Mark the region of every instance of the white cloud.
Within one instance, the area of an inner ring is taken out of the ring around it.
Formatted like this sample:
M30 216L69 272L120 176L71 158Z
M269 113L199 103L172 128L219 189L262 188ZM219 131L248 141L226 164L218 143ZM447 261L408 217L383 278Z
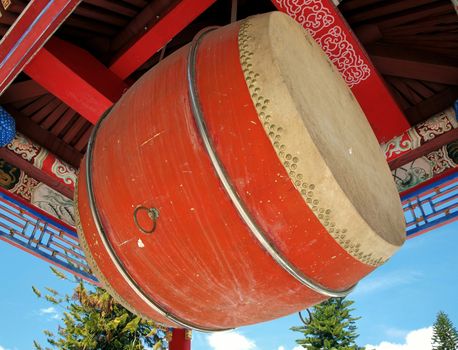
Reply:
M212 350L252 350L256 349L256 345L254 341L248 338L237 332L233 331L228 332L214 333L206 337L208 342Z
M47 319L48 321L53 320L58 320L62 317L61 316L57 310L56 311L55 307L51 306L52 307L44 308L43 308L39 310L39 314L43 316L47 316ZM0 350L2 350L1 348Z
M277 350L285 350L285 348L282 344L281 346L279 346Z
M422 273L418 271L412 271L398 270L380 276L374 277L369 277L361 281L356 288L352 295L364 295L376 291L384 290L403 285L414 283L422 278Z
M304 350L305 348L301 346L296 346L292 349L295 350Z
M365 349L368 350L432 350L431 340L433 332L433 327L428 327L412 331L407 334L405 338L404 344L391 343L384 341L377 345L366 345Z
M57 312L55 308L51 306L52 307L46 308L44 308L40 309L40 314L56 314Z

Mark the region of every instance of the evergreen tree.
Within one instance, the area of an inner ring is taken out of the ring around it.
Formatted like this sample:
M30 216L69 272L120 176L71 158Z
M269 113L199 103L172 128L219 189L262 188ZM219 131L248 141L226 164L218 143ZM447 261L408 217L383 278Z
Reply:
M117 302L103 289L96 287L86 288L82 282L78 282L73 294L62 296L56 291L48 287L45 296L36 288L32 287L34 293L40 298L44 297L49 302L54 305L59 306L63 309L63 325L59 326L56 334L48 330L44 331L49 345L54 349L71 350L143 350L147 348L155 350L167 349L171 334L167 330L157 326L153 322L144 320L130 312ZM67 278L64 274L52 268L54 273L61 278ZM44 349L38 342L34 341L34 345L37 350Z
M440 311L437 315L436 320L433 327L433 335L432 340L433 350L458 350L458 334L452 323L448 317L444 312Z
M360 317L352 317L351 313L354 309L351 308L353 301L342 298L332 298L312 308L310 320L308 324L303 326L290 328L294 331L301 332L304 337L295 341L307 350L357 350L364 349L357 346L355 341L358 336L357 329L355 321Z

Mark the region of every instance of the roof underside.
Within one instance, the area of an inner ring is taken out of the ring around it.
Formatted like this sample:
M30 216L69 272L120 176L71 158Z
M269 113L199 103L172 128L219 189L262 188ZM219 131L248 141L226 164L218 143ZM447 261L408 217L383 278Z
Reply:
M450 0L344 0L338 7L366 49L412 126L449 106L458 96L458 79L453 79L458 69L458 17ZM149 2L142 0L84 0L77 8L55 35L88 51L105 65L109 64L147 29L153 25L177 4L179 0L158 0ZM0 98L0 103L16 118L18 130L35 140L71 164L77 166L85 151L92 126L88 121L22 73ZM167 45L127 78L131 83L157 63L161 55L166 56L189 42L198 31L206 26L227 24L230 20L231 0L219 0L170 41ZM238 0L238 19L251 15L275 9L269 0ZM0 36L4 35L29 1L14 0L0 18Z

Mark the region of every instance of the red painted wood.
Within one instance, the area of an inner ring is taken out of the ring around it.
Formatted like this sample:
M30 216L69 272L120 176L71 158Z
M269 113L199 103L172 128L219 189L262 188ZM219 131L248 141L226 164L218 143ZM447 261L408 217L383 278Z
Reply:
M125 79L165 45L175 36L195 19L199 15L215 2L215 0L182 0L152 27L147 30L135 43L117 57L110 66L110 69L121 78Z
M22 82L16 83L10 86L0 97L0 104L12 103L29 99L38 97L43 95L47 93L45 89L38 84L32 80L28 80Z
M20 16L0 42L0 95L9 85L29 61L40 49L52 35L54 32L82 0L34 0L29 3Z
M74 187L64 183L63 181L59 181L55 176L53 176L46 171L38 168L31 163L26 160L19 155L5 147L0 147L0 158L5 160L19 169L23 170L26 174L39 181L45 184L56 191L62 194L68 198L73 199L74 191Z
M388 141L394 137L401 134L410 127L409 123L391 95L384 82L350 28L334 5L331 0L315 0L308 2L300 2L293 0L272 0L275 6L281 11L286 13L296 20L309 30L314 38L325 51L341 73L361 106L372 128L380 143Z
M124 82L86 51L60 39L52 38L37 54L24 70L29 76L92 123L95 123L102 114L117 101L127 87Z
M191 350L191 341L190 337L188 337L186 333L188 332L187 330L178 328L174 328L172 332L172 338L169 344L169 350Z
M42 128L20 112L7 105L6 110L15 118L17 130L29 137L43 147L47 149L52 149L54 154L58 157L78 169L82 156L83 155L67 144L50 132Z
M140 285L146 294L175 315L199 326L214 328L241 326L271 319L295 312L326 299L300 283L279 266L252 235L223 188L199 136L190 107L186 73L188 46L168 57L133 86L114 107L107 120L101 125L95 144L92 174L95 198L107 236L116 254L133 280ZM325 233L324 228L290 182L266 178L265 173L278 174L283 179L289 179L260 123L247 127L246 123L258 119L241 69L237 39L239 23L206 35L202 42L197 61L197 84L210 134L215 143L217 152L231 179L247 178L247 185L234 181L237 192L276 247L304 273L328 287L343 289L352 285L374 268L353 258ZM138 311L166 325L177 326L152 310L133 292L111 261L95 228L88 205L85 175L79 175L78 204L84 236L95 262L112 287ZM133 210L140 205L159 208L160 216L156 231L152 235L142 234L134 224ZM261 170L247 160L260 157L265 161ZM270 205L264 198L277 198L281 192L286 200ZM230 88L231 92L226 99L215 98L215 94L225 95ZM276 221L275 231L269 228L272 221ZM239 156L239 161L229 158L230 154ZM222 145L234 152L224 152ZM253 194L253 199L246 195L246 190ZM79 174L86 174L84 165Z
M448 85L458 85L458 67L455 60L446 59L437 55L437 54L419 50L407 49L401 46L391 45L383 45L379 44L368 47L368 51L374 64L382 74L406 78L422 80Z
M424 144L419 147L412 150L388 162L391 170L397 169L398 168L421 157L426 155L431 152L435 151L444 146L458 139L458 128L455 128L441 135L436 137Z

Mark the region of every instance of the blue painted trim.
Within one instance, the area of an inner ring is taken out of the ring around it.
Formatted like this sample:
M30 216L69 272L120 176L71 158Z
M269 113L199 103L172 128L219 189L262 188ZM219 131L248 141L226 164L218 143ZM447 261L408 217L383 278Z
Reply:
M61 260L55 258L51 255L45 253L38 249L33 248L32 246L25 243L15 238L10 235L5 233L0 230L0 236L4 237L8 240L13 242L23 247L27 250L35 253L39 255L43 258L50 261L54 262L56 266L61 266L70 271L73 271L75 274L88 279L95 282L99 282L96 277L82 270L76 268L72 265Z
M407 236L408 237L415 234L420 233L423 231L425 231L443 223L449 221L453 219L458 218L458 211L453 213L440 218L441 219L434 220L419 226L418 225L415 227L411 229L407 230L406 234Z
M75 230L72 230L58 222L57 220L53 220L53 219L28 206L17 200L11 196L3 192L0 192L0 197L8 201L13 203L18 206L25 211L31 213L43 221L52 225L74 237L78 239L78 237Z

